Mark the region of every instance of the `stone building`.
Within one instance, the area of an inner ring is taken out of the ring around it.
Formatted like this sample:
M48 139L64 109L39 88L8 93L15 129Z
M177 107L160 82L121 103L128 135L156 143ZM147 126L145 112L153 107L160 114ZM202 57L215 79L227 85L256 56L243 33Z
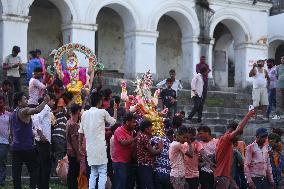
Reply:
M94 50L105 66L106 70L121 73L126 78L133 78L136 74L145 72L150 69L157 80L168 76L168 70L173 68L177 70L178 78L185 82L189 82L195 72L195 66L199 61L200 55L205 55L212 70L210 76L216 85L223 89L227 87L245 87L249 81L248 74L254 60L268 57L268 43L274 43L273 37L267 41L268 35L268 23L271 3L257 2L254 6L251 0L142 0L5 0L1 0L0 9L1 13L0 24L0 54L1 60L9 54L13 45L21 46L21 57L26 63L28 51L36 48L41 49L45 58L54 49L66 43L74 42L83 44Z

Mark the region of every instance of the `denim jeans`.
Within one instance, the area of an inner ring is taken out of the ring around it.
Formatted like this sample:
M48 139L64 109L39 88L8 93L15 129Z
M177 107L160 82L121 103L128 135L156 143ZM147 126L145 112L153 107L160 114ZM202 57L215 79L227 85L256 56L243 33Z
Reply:
M155 188L158 189L173 189L170 179L170 175L168 174L163 173L155 172Z
M7 76L7 79L12 83L13 89L13 93L17 92L21 92L21 81L20 77L17 77Z
M91 168L91 172L89 180L89 189L95 189L96 187L96 178L99 177L98 185L98 189L105 189L105 187L107 179L107 164L104 164L100 165L92 165Z
M154 189L153 176L153 168L152 166L142 165L138 165L138 174L140 186L140 189Z
M113 162L112 164L114 176L114 180L113 184L112 189L130 189L130 176L132 175L128 174L131 172L131 168L129 163L125 163Z
M270 113L271 113L273 108L276 109L276 88L272 88L274 89L270 89L268 90L268 94L269 100L268 98L269 102L269 105L267 109L267 117L269 117Z
M6 172L6 166L7 156L9 149L9 145L7 144L0 144L0 185L4 185L5 184Z

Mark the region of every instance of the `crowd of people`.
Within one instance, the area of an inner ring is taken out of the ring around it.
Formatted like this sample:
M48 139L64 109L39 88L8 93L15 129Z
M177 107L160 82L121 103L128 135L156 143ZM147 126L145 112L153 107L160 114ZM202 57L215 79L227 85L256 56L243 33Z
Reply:
M247 123L256 113L255 109L250 109L240 123L233 121L226 126L226 132L218 138L214 138L209 126L201 125L197 128L191 126L184 126L185 118L185 111L177 112L177 90L182 87L180 81L175 78L175 71L171 69L169 78L159 83L158 86L167 85L161 92L161 98L164 106L169 110L165 118L164 136L152 136L152 122L146 119L138 119L137 115L123 103L119 96L113 95L112 89L103 89L102 83L98 82L90 93L82 93L83 104L74 103L73 95L65 89L62 81L58 78L54 78L51 83L47 83L42 79L44 72L42 66L33 67L32 76L28 80L28 97L21 89L18 83L21 60L18 56L21 48L13 47L13 53L6 58L3 68L7 71L7 80L3 81L1 88L0 101L0 185L5 186L7 155L10 149L12 156L12 174L14 189L22 189L21 175L23 163L27 166L30 178L30 188L49 189L50 177L57 175L56 169L60 161L68 157L68 172L66 176L66 184L69 189L84 188L79 177L84 176L90 189L103 189L107 188L118 189L223 189L248 189L265 189L282 188L281 176L284 170L284 158L282 154L281 129L273 129L271 132L264 128L257 128L255 135L255 141L247 146L240 138ZM198 114L198 122L202 122L202 112L208 89L208 74L211 70L205 62L205 57L201 57L200 63L196 67L197 75L192 79L191 87L194 106L188 117L191 121L196 111ZM254 94L259 93L257 100L264 106L264 90L257 88L261 85L262 77L272 79L270 69L267 73L257 64L249 74L254 78ZM284 57L281 65L277 69L276 80L283 82L283 73ZM99 82L102 74L96 73Z

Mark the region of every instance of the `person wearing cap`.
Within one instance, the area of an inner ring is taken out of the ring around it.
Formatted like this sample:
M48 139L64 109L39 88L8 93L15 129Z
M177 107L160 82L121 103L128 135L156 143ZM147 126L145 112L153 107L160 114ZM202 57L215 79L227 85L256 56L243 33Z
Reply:
M263 128L258 128L256 131L256 139L252 144L248 145L246 149L245 164L245 173L249 188L254 189L266 189L275 188L275 183L273 179L272 171L268 150L268 146L266 142L268 138L268 133L267 129Z
M20 47L16 46L14 46L12 50L12 54L8 55L5 59L3 63L3 69L6 73L7 78L13 85L13 92L21 92L20 73L21 68L22 70L22 61L20 56L17 55L20 53ZM11 94L13 94L12 92Z

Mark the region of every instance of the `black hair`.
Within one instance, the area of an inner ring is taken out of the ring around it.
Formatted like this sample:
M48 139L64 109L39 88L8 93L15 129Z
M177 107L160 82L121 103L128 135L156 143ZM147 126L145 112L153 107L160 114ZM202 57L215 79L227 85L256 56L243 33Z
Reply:
M237 129L238 125L238 122L234 121L232 121L228 124L227 129L228 130L233 130L233 131Z
M195 137L196 133L196 129L193 127L188 127L187 130L188 128L188 133L194 135Z
M33 57L31 58L36 58L36 51L33 50L28 53Z
M23 96L25 96L25 93L23 92L18 92L14 93L13 99L16 107L17 105L18 107L18 102L22 100Z
M167 78L166 81L166 83L171 82L173 82L171 78Z
M185 115L185 111L180 111L179 113L183 115Z
M169 70L170 75L171 73L175 73L175 71L176 70L173 69Z
M119 104L121 102L121 98L119 96L115 96L114 100L116 104Z
M187 134L188 130L186 126L182 126L178 128L176 134L179 135Z
M55 97L54 93L50 93L48 94L50 98L50 99L56 101L56 95Z
M40 49L36 49L35 52L41 54L42 54L42 53Z
M92 107L94 107L98 106L98 105L101 101L103 99L103 95L99 92L93 92L92 94L91 92L90 99L90 103Z
M143 133L147 128L152 127L152 122L148 120L143 120L140 124L140 129Z
M71 92L67 91L63 93L62 97L64 100L65 102L65 99L70 100L72 100L74 96Z
M5 97L4 96L0 94L0 100L3 100L5 103Z
M280 128L272 128L272 133L278 134L280 137L284 134L284 131Z
M124 116L123 121L125 125L127 121L132 121L130 120L136 119L136 115L132 113L128 113Z
M109 89L105 89L103 92L104 99L105 98L110 98L108 97L112 94L112 90L108 88Z
M55 85L59 87L63 87L63 82L58 78L56 78L53 83L53 85Z
M71 114L74 114L81 110L81 109L80 105L73 103L75 104L72 104L70 108Z
M267 63L273 63L271 64L275 65L275 60L270 58L270 59L267 60Z
M211 135L211 131L210 127L206 126L201 126L197 128L198 133L199 132L202 131L209 134L210 135Z
M174 130L172 129L168 129L170 130L166 131L166 136L171 137L174 135Z
M43 96L42 98L41 96L38 100L38 104L41 104L44 100Z
M172 126L175 126L177 128L181 126L182 126L183 120L180 116L176 115L173 117L172 124Z
M34 73L43 72L43 69L40 67L36 67L33 71Z
M12 86L12 83L8 80L4 80L2 83L2 85L8 86Z
M275 133L271 133L268 135L268 139L271 140L273 140L277 143L281 141L281 137L277 134Z
M16 52L14 53L19 53L20 51L20 47L18 46L13 46L12 51Z

